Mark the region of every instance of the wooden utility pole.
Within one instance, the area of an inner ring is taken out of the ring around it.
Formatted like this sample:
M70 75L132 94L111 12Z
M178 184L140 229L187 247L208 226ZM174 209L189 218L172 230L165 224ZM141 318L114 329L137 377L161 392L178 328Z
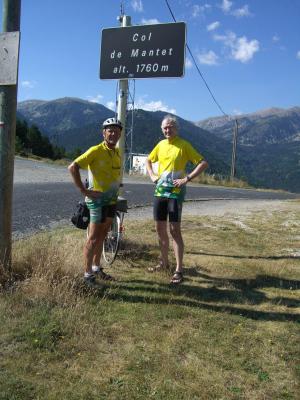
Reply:
M233 133L233 137L232 152L231 171L230 179L233 180L234 180L236 169L236 150L237 146L238 128L238 122L236 118Z
M10 269L11 265L12 220L12 205L13 183L14 160L15 144L16 117L17 101L17 69L13 81L9 73L10 53L14 53L15 46L10 46L11 39L17 38L19 41L21 0L3 0L3 33L1 36L1 46L5 56L0 58L0 68L3 74L4 68L8 64L8 73L6 77L0 81L0 263L6 269ZM12 55L12 63L18 64L15 55ZM17 46L17 60L18 58L18 44Z

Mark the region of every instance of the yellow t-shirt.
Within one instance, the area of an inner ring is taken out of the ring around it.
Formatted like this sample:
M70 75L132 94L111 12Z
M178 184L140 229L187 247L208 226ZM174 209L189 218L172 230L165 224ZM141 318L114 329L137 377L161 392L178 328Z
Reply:
M89 183L89 189L92 189L96 191L102 192L101 199L101 204L111 204L116 203L118 195L120 183L121 160L119 150L118 148L114 149L109 149L105 142L103 142L98 145L90 148L83 154L74 160L82 169L88 169Z
M204 159L202 155L195 150L189 142L177 136L173 140L169 141L165 139L159 142L151 152L148 157L151 162L154 163L158 161L158 171L159 179L156 186L155 192L155 196L162 197L176 198L183 201L185 193L185 187L179 188L175 188L173 184L173 180L185 177L185 172L186 164L189 162L196 165Z

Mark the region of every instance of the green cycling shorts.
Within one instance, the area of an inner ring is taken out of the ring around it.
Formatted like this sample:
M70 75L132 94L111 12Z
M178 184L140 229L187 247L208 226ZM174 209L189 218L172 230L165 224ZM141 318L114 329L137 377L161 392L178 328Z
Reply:
M113 218L116 212L116 204L104 205L100 202L96 200L95 201L91 200L87 200L86 203L88 208L90 212L90 222L95 223L102 223L106 222L106 218Z

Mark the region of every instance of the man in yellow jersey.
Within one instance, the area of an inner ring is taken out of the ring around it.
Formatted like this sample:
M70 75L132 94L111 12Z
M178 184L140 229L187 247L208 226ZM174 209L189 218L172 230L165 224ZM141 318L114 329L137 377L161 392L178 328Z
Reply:
M100 265L100 260L102 253L103 242L109 229L116 211L116 206L120 184L121 161L119 151L116 145L121 136L122 128L121 122L115 118L110 118L103 122L103 133L104 141L97 145L92 147L72 162L68 168L76 186L85 197L86 202L90 212L90 217L89 234L84 249L85 269L84 276L84 280L89 283L94 281L96 275L105 280L113 280L111 276L105 273ZM89 184L87 189L84 184L83 185L80 173L80 169L88 169Z
M183 261L184 245L181 232L181 220L182 204L184 200L186 189L186 185L189 181L197 176L208 167L208 163L203 159L203 156L196 151L189 142L179 137L177 120L174 116L168 115L164 117L161 126L165 139L159 142L151 152L146 161L147 170L151 179L156 185L154 196L154 219L156 223L156 229L158 236L161 254L161 259L159 265L147 269L151 272L168 267L169 236L167 230L167 219L169 219L169 230L173 241L173 245L176 261L176 270L170 282L176 284L183 282ZM196 167L186 176L185 168L189 161ZM154 172L152 164L158 161L158 175Z

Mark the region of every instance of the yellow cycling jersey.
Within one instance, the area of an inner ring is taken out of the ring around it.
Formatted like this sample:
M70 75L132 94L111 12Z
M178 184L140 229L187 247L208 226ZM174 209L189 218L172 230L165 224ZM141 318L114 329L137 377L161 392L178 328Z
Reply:
M103 204L111 204L115 202L117 198L120 184L120 180L121 162L119 150L118 148L114 149L109 148L104 141L96 146L94 146L89 149L83 154L74 160L82 169L88 169L89 175L89 189L92 189L96 191L102 192L101 198Z
M155 196L164 197L175 198L183 200L185 193L185 187L179 188L174 187L173 180L175 179L184 178L186 165L189 162L196 165L204 159L202 155L195 150L189 142L177 136L171 140L165 139L159 142L148 156L148 159L153 163L158 162L158 170L159 180L158 180L155 192Z

